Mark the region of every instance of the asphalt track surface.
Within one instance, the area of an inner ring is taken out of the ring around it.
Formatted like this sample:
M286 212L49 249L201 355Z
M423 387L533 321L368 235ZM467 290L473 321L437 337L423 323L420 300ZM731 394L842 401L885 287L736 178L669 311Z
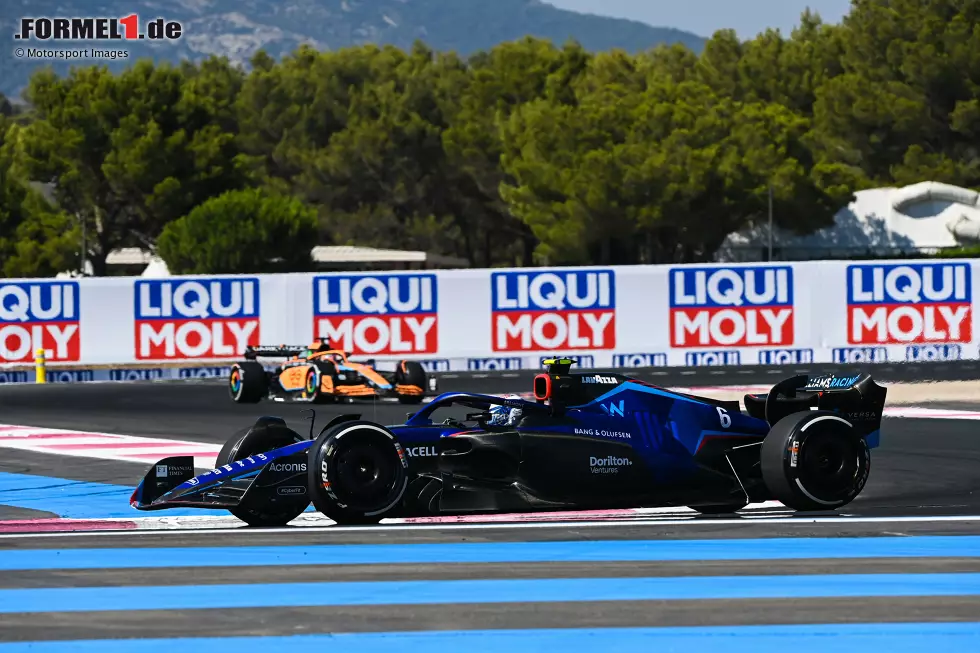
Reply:
M0 651L133 651L204 647L211 651L287 650L292 651L541 651L562 646L571 650L842 651L980 650L980 421L886 418L866 492L839 514L750 514L709 517L667 515L645 518L546 523L419 524L356 528L219 529L0 534ZM310 427L299 405L234 406L220 383L191 382L0 387L0 422L220 443L261 415L279 415L301 433ZM131 486L145 473L147 465L0 449L0 472ZM399 423L410 408L396 404L316 406L318 427L335 414L355 412L383 423ZM50 518L47 512L0 507L0 520Z

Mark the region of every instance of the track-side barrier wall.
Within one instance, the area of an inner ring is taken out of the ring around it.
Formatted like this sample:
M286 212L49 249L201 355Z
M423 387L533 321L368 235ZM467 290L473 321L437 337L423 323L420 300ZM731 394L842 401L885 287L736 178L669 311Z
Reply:
M68 280L12 279L0 281L0 381L34 381L35 350L43 348L49 381L178 378L222 375L248 344L304 344L317 337L329 337L336 346L383 365L404 358L419 360L432 372L540 369L542 359L556 354L576 356L582 368L768 366L974 360L980 357L972 316L979 265L971 260L834 261L735 265L635 266L227 276L189 276L158 279L119 277Z

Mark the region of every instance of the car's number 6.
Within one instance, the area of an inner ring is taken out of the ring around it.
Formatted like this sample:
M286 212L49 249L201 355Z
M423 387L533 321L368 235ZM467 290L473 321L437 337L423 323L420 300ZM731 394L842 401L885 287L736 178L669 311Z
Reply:
M720 421L721 428L728 429L731 425L731 418L725 409L721 407L716 407Z

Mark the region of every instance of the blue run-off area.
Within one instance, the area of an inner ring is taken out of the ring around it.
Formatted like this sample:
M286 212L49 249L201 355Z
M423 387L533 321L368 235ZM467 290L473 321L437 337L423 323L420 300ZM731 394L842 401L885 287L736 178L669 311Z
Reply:
M431 564L434 559L443 564L459 563L636 562L676 561L853 559L884 558L980 557L980 536L920 536L916 537L712 539L694 540L616 540L471 543L311 545L293 546L240 546L104 548L5 549L0 556L0 571L35 570L173 568L236 568L246 566L273 566L380 564Z
M554 650L629 653L829 653L918 653L940 649L945 653L976 653L980 648L980 623L909 623L905 624L860 624L700 627L455 631L339 634L254 637L100 640L60 642L23 642L0 644L0 653L61 653L68 650L78 653L156 653L175 650L205 650L211 653L268 653L275 650L297 653L548 653Z
M0 506L4 506L48 512L62 518L73 519L107 519L132 518L152 516L152 513L140 512L131 507L129 501L135 486L128 486L81 481L52 477L0 472ZM228 516L228 511L221 510L186 509L167 510L164 516L171 517L214 515Z
M612 602L839 597L980 597L980 573L905 574L897 573L607 578L597 567L597 578L566 578L280 583L236 583L235 570L248 566L366 564L523 562L820 559L980 557L980 536L924 536L918 537L821 538L465 543L386 545L215 546L211 547L12 549L0 553L0 572L15 570L40 572L74 569L169 568L187 584L160 586L95 586L0 589L0 622L15 622L18 614L106 611L195 610L265 608L416 605L531 602L554 603L607 601ZM132 652L170 650L327 652L390 653L411 651L485 653L547 652L559 647L577 651L723 651L727 653L888 651L894 653L941 648L944 653L980 652L980 623L853 624L731 627L487 630L387 633L339 633L269 637L189 638L147 639L1 643L0 653L27 651ZM194 572L180 572L205 566L229 569L226 584L195 584Z
M409 605L533 602L612 602L841 597L980 597L980 573L910 574L867 574L606 578L572 578L286 583L236 583L234 570L246 566L284 566L459 563L755 560L980 557L980 536L925 536L917 537L724 539L457 543L111 548L9 549L0 551L0 573L16 571L171 568L188 584L167 586L0 588L0 623L15 623L19 614L106 611L180 610ZM71 651L109 653L203 649L213 653L287 650L291 652L423 653L547 653L558 648L595 652L676 651L743 653L907 652L940 649L945 653L980 652L980 613L976 623L785 625L728 627L488 630L318 634L290 636L201 638L138 639L0 643L0 653ZM0 476L0 504L47 511L68 518L122 518L140 515L128 505L132 487L3 472ZM192 568L228 568L226 584L195 585ZM187 511L180 514L227 514L223 511Z
M546 603L551 602L720 600L729 599L792 599L854 597L956 597L980 595L980 573L952 573L944 574L878 574L622 578L529 579L509 580L445 580L281 583L201 585L0 589L0 614L55 612L87 612L98 606L99 610L124 611L277 608L301 607L419 605L474 603Z

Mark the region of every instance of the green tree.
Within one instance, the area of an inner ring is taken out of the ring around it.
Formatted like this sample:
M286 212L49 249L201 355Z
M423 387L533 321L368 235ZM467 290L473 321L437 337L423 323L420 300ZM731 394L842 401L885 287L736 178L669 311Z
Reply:
M217 274L299 272L312 269L311 250L316 243L317 229L316 211L295 198L282 196L259 189L247 189L228 192L206 201L185 216L167 225L158 239L157 251L173 274Z
M302 196L325 207L322 223L333 241L406 248L419 248L446 254L463 254L456 246L461 233L455 220L465 212L458 182L460 175L448 165L440 138L446 124L446 104L452 102L465 78L465 65L454 55L438 56L419 44L409 54L390 48L374 51L372 69L388 71L384 76L351 90L345 128L333 134L327 146L308 151L308 163L294 181ZM372 221L364 221L364 215L372 215Z
M96 275L106 274L105 259L113 249L123 246L151 247L163 226L209 197L227 189L241 187L243 179L232 134L233 120L230 108L242 75L222 60L210 60L198 68L186 65L177 67L143 61L115 76L102 67L76 68L62 80L49 71L36 73L26 94L36 113L36 119L26 126L19 140L19 158L31 180L53 185L58 205L85 223L89 246L88 257Z
M845 29L837 25L824 25L818 15L805 11L799 25L787 39L774 30L769 30L744 44L738 67L741 93L744 99L752 101L775 102L808 117L812 116L817 90L829 80L844 73L841 59L845 40Z
M499 130L515 110L527 103L546 97L556 102L574 102L573 84L582 76L590 56L574 42L559 49L547 41L527 37L521 41L500 44L488 52L473 57L470 62L469 83L462 89L457 107L442 135L442 143L451 167L464 175L457 186L466 196L465 213L456 216L462 236L465 255L477 265L532 265L537 239L528 225L513 214L510 206L501 196L501 185L513 181L500 163L503 146Z
M31 188L19 174L13 156L20 128L9 119L0 115L0 273L7 277L40 277L49 276L78 267L80 248L79 230L65 214L49 204L38 189Z
M980 20L980 0L854 0L853 9L842 25L845 32L841 41L841 62L845 73L827 81L817 92L814 108L814 146L823 160L845 166L866 180L865 185L887 185L932 180L968 186L980 185L980 153L976 140L980 126L980 32L975 27Z
M552 263L585 264L691 262L709 260L728 234L755 223L765 215L771 185L781 225L802 232L827 224L840 197L828 196L812 178L813 162L804 141L810 125L807 119L778 104L739 102L696 80L677 83L662 77L638 93L635 78L623 74L624 83L608 83L608 55L599 55L590 68L604 83L582 84L576 105L561 105L539 99L515 112L504 133L504 167L517 182L503 187L503 195L516 215L526 222L541 241L539 252Z
M381 49L376 46L350 47L331 52L319 52L308 46L302 46L278 64L264 52L259 52L251 62L253 69L245 81L235 103L240 131L238 138L242 151L251 156L259 171L257 176L280 188L297 192L296 181L307 169L316 153L329 146L334 135L346 128L349 120L352 96L367 85L392 80L394 68L405 54L392 47Z

